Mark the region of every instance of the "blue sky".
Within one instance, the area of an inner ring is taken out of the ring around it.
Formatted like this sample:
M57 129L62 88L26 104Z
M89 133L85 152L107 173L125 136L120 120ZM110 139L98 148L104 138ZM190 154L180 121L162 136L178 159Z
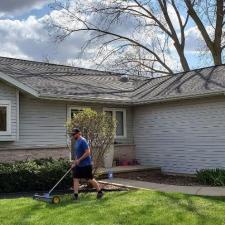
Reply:
M15 19L21 20L26 19L31 15L36 17L39 18L40 18L46 15L47 14L48 14L52 11L49 4L45 4L47 5L42 5L44 6L40 9L32 9L24 12L20 15L15 16Z
M49 36L48 31L46 27L46 23L48 16L52 11L49 5L52 1L48 0L1 0L0 17L0 37L1 41L0 50L0 55L3 56L42 61L48 60L52 62L63 64L71 64L78 66L90 68L96 67L92 60L94 49L89 49L89 54L83 55L80 58L81 48L85 41L85 35L80 33L74 35L65 41L66 42L58 43L54 42L52 37ZM195 38L195 31L194 29L188 33L190 33L187 43L189 49L186 53L187 58L192 68L194 68L205 65L205 61L198 61L197 54L194 48L199 45L197 38ZM189 29L193 28L193 24L189 23ZM210 65L209 61L208 65Z

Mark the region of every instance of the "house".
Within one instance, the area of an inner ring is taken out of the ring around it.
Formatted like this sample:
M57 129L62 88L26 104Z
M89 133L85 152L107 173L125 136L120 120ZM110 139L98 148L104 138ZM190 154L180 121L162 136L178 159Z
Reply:
M65 125L67 121L71 119L71 114L86 107L90 107L97 111L106 111L118 120L118 124L115 136L115 157L131 159L136 158L141 164L161 167L163 172L172 173L194 174L197 169L208 168L225 168L225 65L205 68L177 74L172 76L166 76L155 78L151 78L136 76L126 76L113 73L45 63L0 57L0 161L6 161L48 157L68 157L66 129Z

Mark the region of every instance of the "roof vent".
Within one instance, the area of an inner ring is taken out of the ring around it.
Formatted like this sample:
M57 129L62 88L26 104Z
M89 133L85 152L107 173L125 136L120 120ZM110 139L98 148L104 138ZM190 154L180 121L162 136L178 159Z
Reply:
M122 82L128 82L129 80L129 76L127 75L122 75L119 80Z

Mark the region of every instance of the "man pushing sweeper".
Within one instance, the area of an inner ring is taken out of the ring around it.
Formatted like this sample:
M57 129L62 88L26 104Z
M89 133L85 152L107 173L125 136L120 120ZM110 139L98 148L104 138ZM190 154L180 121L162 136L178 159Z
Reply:
M99 199L103 197L103 193L97 181L93 178L92 169L92 164L91 153L87 140L83 137L82 136L80 129L76 128L75 128L73 129L72 130L71 135L75 140L75 142L73 150L75 154L75 159L72 164L73 178L74 198L77 202L78 198L79 180L79 179L83 178L87 180L97 191L97 199Z

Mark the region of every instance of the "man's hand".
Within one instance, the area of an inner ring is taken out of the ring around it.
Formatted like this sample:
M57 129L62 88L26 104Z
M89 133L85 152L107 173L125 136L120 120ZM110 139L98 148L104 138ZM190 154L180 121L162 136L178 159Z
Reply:
M71 168L74 168L76 166L74 160L71 165Z
M80 161L81 160L77 159L73 161L71 165L71 168L73 168L78 165L79 165Z
M75 165L79 165L80 161L78 158L76 161L75 159Z

